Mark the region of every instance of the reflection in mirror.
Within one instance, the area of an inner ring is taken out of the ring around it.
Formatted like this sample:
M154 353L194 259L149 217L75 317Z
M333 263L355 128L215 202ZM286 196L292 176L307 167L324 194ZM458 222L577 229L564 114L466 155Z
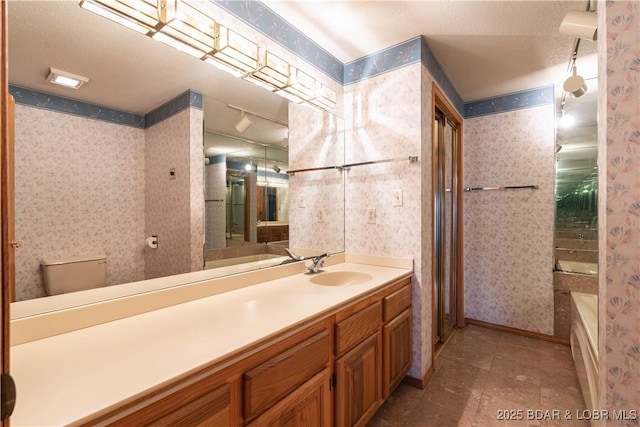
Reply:
M254 263L258 266L280 263L286 259L285 248L289 245L288 180L288 130L285 124L243 110L241 120L250 120L254 140L242 137L210 132L205 133L205 248L205 268L210 269L242 264L248 267Z
M260 132L259 118L243 111L253 111L293 127L320 129L331 120L344 122L328 113L307 112L303 122L289 119L288 102L279 96L103 18L79 8L77 2L12 2L9 13L9 84L27 90L33 103L16 100L16 233L23 246L16 254L17 301L45 296L41 261L89 255L106 255L106 286L103 299L114 298L116 285L125 283L121 296L137 281L154 278L154 287L171 286L212 277L212 270L202 270L207 261L253 255L240 252L250 247L261 249L256 255L281 248L294 234L277 228L279 222L303 224L295 215L308 215L309 211L285 212L291 190L284 191L286 160L269 158L272 144L284 152L283 134L266 144L255 133ZM244 203L249 225L242 223L243 239L227 238L226 221L228 163L248 161L254 165ZM260 154L218 153L209 150L208 139L217 134L259 142ZM42 72L52 66L90 77L90 82L77 91L55 86L45 80ZM341 243L325 247L322 240L304 241L299 246L321 250L344 251L344 206L336 208L332 200L331 209L324 211L326 224L342 224ZM145 123L145 116L176 98L183 104L171 111L171 119ZM211 169L222 185L206 195L203 175ZM236 127L244 115L253 123L241 133ZM146 238L158 235L158 248L147 247ZM258 219L258 189L262 189L262 214ZM345 138L332 132L331 143L343 143ZM259 243L259 225L263 226L267 237ZM203 140L209 164L205 166L202 150ZM209 206L215 206L223 211L216 217ZM201 94L199 106L194 104L194 93ZM306 198L307 206L323 202ZM296 236L305 236L307 227L302 227ZM335 191L343 201L343 187ZM133 118L131 122L117 121L125 117ZM335 212L343 216L328 218ZM330 150L344 151L342 146ZM321 131L316 138L324 139Z
M592 89L578 99L567 95L564 108L565 120L559 120L556 144L556 271L590 275L597 275L597 226L598 222L597 209L598 188L597 182L597 78L586 79L587 86ZM591 292L598 282L594 279L582 291ZM573 123L566 124L566 117L572 117ZM557 93L563 93L560 88Z

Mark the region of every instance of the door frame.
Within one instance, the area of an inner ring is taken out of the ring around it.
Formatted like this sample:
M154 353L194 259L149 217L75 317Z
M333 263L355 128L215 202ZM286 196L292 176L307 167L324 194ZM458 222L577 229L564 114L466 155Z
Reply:
M10 376L9 350L10 346L10 317L10 303L13 298L15 278L14 240L13 189L13 101L8 89L8 48L7 1L3 0L0 3L0 118L1 125L0 136L0 215L1 219L0 256L0 296L1 300L0 315L0 342L1 346L0 359L0 369L4 383L6 379L13 386L13 381ZM2 400L3 412L5 403L13 397L15 401L15 394L9 397L3 387L3 396ZM1 427L9 426L9 417L0 422ZM6 408L10 412L13 408Z
M432 146L431 158L432 174L432 196L436 193L437 173L436 167L437 155L437 143L434 139L435 131L435 122L436 108L445 114L446 118L455 124L457 128L457 134L454 142L458 156L456 175L456 220L455 251L456 263L455 278L456 300L456 327L461 328L466 325L464 313L464 259L463 250L464 246L463 183L463 143L464 121L462 117L448 100L435 81L432 85L432 110L430 115ZM436 279L436 265L437 261L435 247L432 247L431 279L432 299L432 365L435 358L436 346L434 340L437 333L437 308L438 298L435 287ZM431 233L432 243L435 239L435 204L432 197L432 210Z

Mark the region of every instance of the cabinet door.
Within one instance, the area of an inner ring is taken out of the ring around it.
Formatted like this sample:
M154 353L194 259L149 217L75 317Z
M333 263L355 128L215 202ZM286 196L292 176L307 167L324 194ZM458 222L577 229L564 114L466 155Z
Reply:
M330 401L331 397L330 384L330 370L327 368L312 378L275 405L262 415L254 420L249 426L287 427L310 426L329 426L331 423L331 408Z
M381 382L380 373L380 333L375 333L363 342L336 361L336 423L337 427L348 426L364 426L379 407Z
M383 333L383 397L386 399L389 395L402 380L410 368L412 355L411 350L411 314L410 309L407 309L386 325L384 326Z

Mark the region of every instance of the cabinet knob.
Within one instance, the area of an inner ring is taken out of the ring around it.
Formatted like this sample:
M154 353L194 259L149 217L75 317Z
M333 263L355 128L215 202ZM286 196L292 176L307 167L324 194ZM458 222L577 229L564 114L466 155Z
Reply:
M20 248L22 244L22 242L21 241L13 240L10 242L10 246L13 248Z

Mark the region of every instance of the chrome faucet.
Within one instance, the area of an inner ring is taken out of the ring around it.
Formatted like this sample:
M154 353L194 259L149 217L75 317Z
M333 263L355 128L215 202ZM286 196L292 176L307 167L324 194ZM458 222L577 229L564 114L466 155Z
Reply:
M309 259L310 260L306 263L307 273L318 273L319 269L323 267L325 258L327 258L331 255L329 253L325 253Z
M296 254L288 248L284 248L284 251L288 254L292 261L293 260L304 260L304 257Z

